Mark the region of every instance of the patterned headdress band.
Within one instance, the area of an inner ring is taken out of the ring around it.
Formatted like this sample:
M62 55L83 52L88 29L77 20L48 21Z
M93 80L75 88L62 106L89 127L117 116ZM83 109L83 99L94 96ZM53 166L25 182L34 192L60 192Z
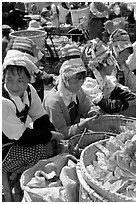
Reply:
M132 44L131 42L128 34L125 30L121 29L116 29L111 35L109 39L109 41L108 45L110 50L112 50L112 51L116 58L117 56L118 58L119 53L127 48L132 48L133 50Z

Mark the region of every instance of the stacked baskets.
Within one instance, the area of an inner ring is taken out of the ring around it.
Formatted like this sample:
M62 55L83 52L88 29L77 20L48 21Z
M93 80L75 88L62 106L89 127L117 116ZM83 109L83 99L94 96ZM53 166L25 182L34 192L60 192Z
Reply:
M101 186L100 183L91 176L87 169L87 166L91 165L93 162L97 160L97 156L96 155L97 151L102 152L99 148L100 144L101 145L105 146L106 142L110 139L105 139L108 137L112 136L116 136L116 134L120 133L123 127L125 127L129 124L134 124L136 120L135 118L127 117L120 115L103 115L100 122L95 123L95 125L92 125L95 132L91 133L91 135L87 133L86 134L86 139L84 139L84 145L82 140L80 145L81 149L80 159L77 165L77 173L80 184L80 190L79 201L82 202L135 202L136 200L130 197L128 197L119 193L114 193L109 190L105 189L105 187ZM79 136L77 136L71 139L74 140L69 142L73 145L71 146L76 145ZM109 133L108 131L112 132L114 133ZM72 150L72 146L70 149ZM98 132L101 131L103 132Z
M46 33L45 31L37 30L22 30L18 31L15 31L11 33L10 32L10 36L11 38L20 37L27 37L35 42L38 47L43 50L44 49L45 39Z

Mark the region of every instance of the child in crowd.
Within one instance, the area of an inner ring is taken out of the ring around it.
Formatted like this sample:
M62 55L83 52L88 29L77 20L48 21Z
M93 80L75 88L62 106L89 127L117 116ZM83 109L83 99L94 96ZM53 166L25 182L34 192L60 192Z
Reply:
M46 26L48 22L49 24L50 22L50 11L48 9L44 7L41 12L40 15L41 17L40 22L41 26Z
M127 88L118 83L116 83L116 80L112 73L117 63L115 59L112 55L110 49L109 51L108 47L103 44L103 42L98 39L94 39L96 40L91 41L91 50L90 47L90 43L89 46L88 54L89 58L89 67L92 71L93 75L97 82L97 88L94 88L92 83L91 85L90 80L88 77L82 87L89 96L94 104L100 107L100 108L103 112L104 113L112 114L116 113L129 114L134 117L136 116L136 97L135 93L133 93ZM132 102L133 104L133 110L131 109ZM125 112L127 109L127 113Z
M13 172L20 173L34 165L40 160L53 156L53 148L52 141L54 140L58 141L63 138L63 135L57 132L56 131L47 114L42 106L40 98L38 96L36 91L30 83L31 79L34 75L34 72L37 72L37 68L29 59L29 58L23 54L8 57L4 60L3 67L3 76L2 99L2 156L3 160L2 165L2 172ZM32 121L31 125L30 123L29 117L30 117Z

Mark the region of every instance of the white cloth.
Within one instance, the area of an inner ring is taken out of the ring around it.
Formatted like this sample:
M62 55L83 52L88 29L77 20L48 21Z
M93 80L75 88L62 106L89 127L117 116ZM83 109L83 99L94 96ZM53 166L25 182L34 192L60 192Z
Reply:
M89 77L87 77L82 87L82 88L90 99L91 99L92 103L97 104L103 99L101 98L109 98L109 97L111 93L115 87L114 77L113 79L112 76L107 76L103 78L102 77L99 72L95 69L94 74L96 78L96 80L94 80Z
M21 121L16 115L16 107L14 103L10 100L3 97L2 98L2 130L6 136L10 139L13 139L18 140L22 135L26 128L26 127L30 127L29 115L33 122L34 121L45 114L45 111L43 107L42 106L41 101L36 91L31 84L29 84L31 91L31 105L29 109L28 118L25 123L21 122ZM21 103L21 99L20 101L18 97L12 97L20 110L23 108L25 102L26 103L29 104L27 95L26 91L23 98L23 101L24 103Z
M26 103L29 107L29 101L27 91L24 92L23 97L23 102L19 96L15 96L11 95L6 86L5 84L4 87L9 94L11 99L14 101L17 107L17 109L21 112L24 108Z
M58 90L58 91L64 102L67 107L72 101L73 103L73 101L77 104L76 98L76 94L75 94L71 92L66 88L65 87L63 81L62 83L62 79L59 79Z
M64 153L63 153L47 160L42 160L38 162L35 166L27 170L22 174L21 179L21 187L23 191L24 189L24 200L29 198L31 202L78 202L79 195L78 193L79 187L79 183L76 172L76 164L77 160L71 155ZM53 178L49 179L47 179L48 174L50 174L53 172L53 168L56 174L56 177L53 173Z
M38 67L34 64L34 59L29 55L25 53L18 51L14 50L10 50L8 51L3 63L3 70L9 65L24 66L28 71L30 75L31 79L31 83L34 83L35 81L35 74L33 73L38 73L39 71Z
M39 50L38 52L38 56L36 57L31 56L30 54L24 53L25 56L29 58L29 60L31 60L34 64L38 62L40 59L41 61L41 57L42 58L44 54ZM16 55L20 55L22 52L18 50L8 50L7 55L8 56L4 58L8 58Z

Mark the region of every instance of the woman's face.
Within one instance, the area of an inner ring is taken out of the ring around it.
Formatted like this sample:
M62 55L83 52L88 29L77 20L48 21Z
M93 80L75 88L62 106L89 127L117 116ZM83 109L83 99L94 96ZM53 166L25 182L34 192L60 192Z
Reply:
M13 96L17 96L22 97L24 93L28 86L28 84L30 80L30 79L27 75L24 69L23 70L22 68L20 72L16 71L19 69L15 67L15 69L12 69L8 68L5 75L5 84L8 90Z
M130 55L130 53L129 49L126 49L121 52L119 54L117 58L117 60L119 64L120 65L124 64L126 60L127 60Z
M70 79L69 77L68 83L68 87L67 87L69 90L70 91L73 93L75 93L79 91L84 82L86 77L85 72L82 76L82 73L80 73L73 75Z
M110 75L112 74L114 67L114 65L108 65L104 67L105 73L105 74L109 76Z
M108 76L112 74L114 67L114 65L108 65L104 66L106 65L101 65L101 66L98 70L103 76L108 75Z

